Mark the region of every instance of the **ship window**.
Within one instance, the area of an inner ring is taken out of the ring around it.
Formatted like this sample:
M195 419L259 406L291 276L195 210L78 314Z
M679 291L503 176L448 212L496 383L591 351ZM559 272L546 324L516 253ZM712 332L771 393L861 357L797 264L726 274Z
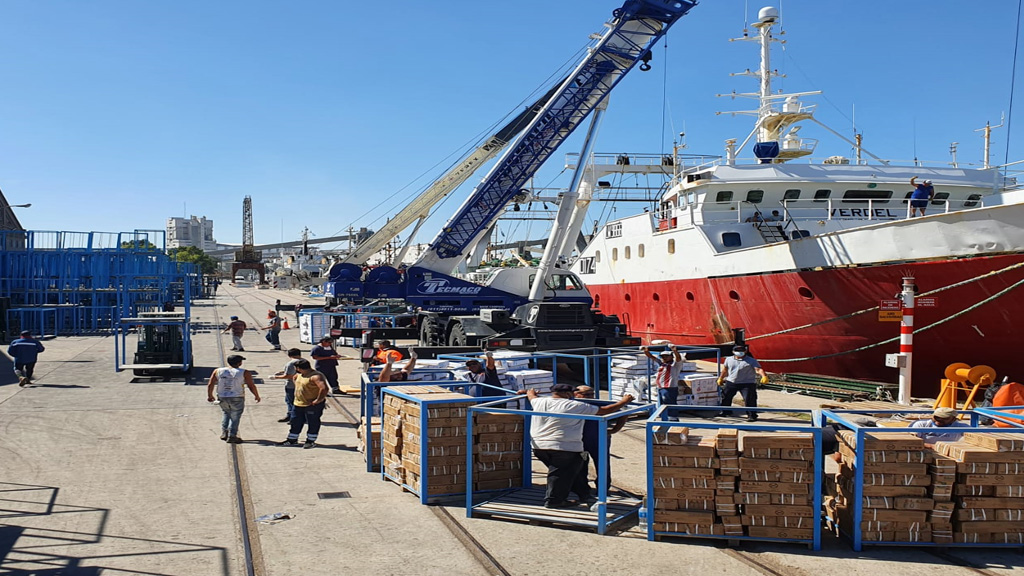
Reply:
M594 303L594 307L597 308L599 307L601 298L599 294L595 294L593 295Z
M674 254L675 252L675 240L673 239L669 239L668 241L667 250L669 254Z
M796 189L790 189L785 191L783 199L786 200L794 200L799 199L802 190Z
M723 246L728 247L738 247L742 245L740 234L736 232L726 232L722 234L722 242Z
M943 205L947 202L943 202L949 198L949 192L938 192L934 194L933 199L931 203L933 205Z
M823 202L828 200L831 195L831 190L825 189L820 189L815 191L814 198L815 201Z
M810 232L806 230L793 230L790 237L794 240L802 238L809 237L810 236Z
M688 291L686 294L686 299L691 302L695 301L695 297L693 293Z
M601 263L601 253L598 249L598 251L595 251L595 261L599 263L600 261Z
M728 294L729 298L734 301L739 301L740 299L740 295L735 290L731 290Z
M716 203L727 203L732 201L733 197L733 191L724 190L717 192L715 200Z
M905 205L909 203L909 199L910 199L913 193L913 191L909 192L907 192L902 203L903 204Z
M881 204L888 203L888 199L892 197L892 192L883 190L847 190L844 195L843 204L868 204L869 199L872 204Z
M660 295L656 292L652 294L652 297L653 301L658 302L660 301Z
M814 296L813 292L808 288L802 285L798 290L799 295L803 298L809 300L813 300Z
M624 299L626 302L630 302L631 300L631 295L627 293L624 295Z
M612 261L617 261L618 259L618 250L617 248L613 248L612 251Z
M978 205L978 201L983 197L979 194L970 194L967 199L968 200L964 203L964 207L973 207Z
M631 250L630 246L626 246L624 249L624 258L626 259L630 259L631 257Z
M748 190L746 197L747 202L756 204L762 202L764 194L764 190Z
M645 256L645 248L644 244L639 244L638 247L638 258L644 258Z

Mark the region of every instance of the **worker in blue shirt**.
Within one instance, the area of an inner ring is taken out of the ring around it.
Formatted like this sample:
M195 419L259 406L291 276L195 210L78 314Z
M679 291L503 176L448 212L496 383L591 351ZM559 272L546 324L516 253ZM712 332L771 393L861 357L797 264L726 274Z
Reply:
M46 350L40 342L32 337L31 331L27 330L23 330L20 334L20 338L13 341L9 346L7 350L8 355L13 358L15 367L15 372L19 379L19 386L23 387L31 383L37 358L39 353Z
M924 180L919 184L915 183L917 176L910 178L910 184L916 188L911 194L910 207L910 217L915 217L915 212L919 210L921 216L925 216L925 210L928 204L934 197L934 189L930 180Z

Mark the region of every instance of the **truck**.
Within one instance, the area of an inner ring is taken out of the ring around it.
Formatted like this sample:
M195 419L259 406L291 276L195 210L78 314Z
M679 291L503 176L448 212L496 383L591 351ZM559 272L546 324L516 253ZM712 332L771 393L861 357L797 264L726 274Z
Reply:
M607 316L593 308L594 302L581 279L561 264L572 241L566 237L570 230L578 231L580 214L574 213L574 193L583 174L583 161L578 167L569 191L562 200L540 265L504 268L480 268L463 273L453 272L482 255L490 231L507 206L521 196L530 178L587 117L593 115L581 158L587 158L608 94L632 68L650 69L651 47L697 3L684 0L626 0L605 24L606 31L595 39L586 54L566 79L513 122L519 135L434 238L419 259L407 268L384 266L369 268L345 261L332 267L324 290L330 301L352 303L376 301L397 306L394 325L373 330L378 337L418 339L421 346L447 346L544 350L638 345L641 339L630 336L626 325L614 316ZM450 173L429 190L436 196L454 185ZM426 199L409 211L422 221L432 200ZM492 139L484 150L471 155L472 165L497 145ZM360 337L360 329L340 328L334 333L347 337ZM471 167L464 163L456 168L464 182ZM359 257L369 256L368 250L359 250ZM389 234L397 234L397 222Z

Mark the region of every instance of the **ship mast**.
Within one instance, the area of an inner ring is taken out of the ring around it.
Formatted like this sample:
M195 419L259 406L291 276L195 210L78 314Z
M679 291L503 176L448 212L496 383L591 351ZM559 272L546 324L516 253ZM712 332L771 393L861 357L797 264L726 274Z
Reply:
M761 8L758 22L754 23L753 27L758 29L759 33L761 53L760 67L757 74L760 81L758 116L757 123L758 127L758 142L766 142L777 139L777 135L773 136L765 125L765 120L771 113L771 82L772 72L770 66L770 59L771 55L770 44L772 42L771 29L778 20L778 13L776 9L771 7Z

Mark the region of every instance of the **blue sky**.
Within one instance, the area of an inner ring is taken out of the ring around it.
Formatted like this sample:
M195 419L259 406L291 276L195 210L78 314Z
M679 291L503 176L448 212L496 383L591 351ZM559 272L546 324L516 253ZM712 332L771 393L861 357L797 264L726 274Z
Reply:
M520 0L501 2L454 0L376 2L231 0L117 1L6 0L0 4L0 188L12 204L33 203L16 213L28 229L119 231L163 228L167 217L195 214L213 219L219 242L240 241L242 197L252 195L257 244L296 238L305 225L318 236L336 235L350 226L377 227L452 161L452 157L512 111L581 49L621 3L613 0ZM787 0L781 4L786 52L775 51L773 65L788 76L775 86L786 91L825 90L818 102L818 119L849 136L853 116L869 150L887 159L949 161L949 143L960 142L960 163L981 163L982 139L974 130L1008 110L1018 3L994 0L977 6L944 0L836 2ZM614 92L595 151L653 153L671 150L672 135L685 130L689 153L720 154L725 138L745 138L751 120L714 115L716 111L748 109L751 102L715 98L715 93L755 90L754 80L728 76L759 64L756 44L730 42L767 2L704 0L676 25L656 51L652 72L633 71ZM1024 159L1024 77L1018 77L1009 160ZM821 139L816 156L850 153L849 146L812 125L801 134ZM538 185L556 184L562 157L580 146L570 140L538 176ZM427 242L462 199L449 201L418 238ZM1002 163L1008 135L1005 127L994 132L993 161Z

